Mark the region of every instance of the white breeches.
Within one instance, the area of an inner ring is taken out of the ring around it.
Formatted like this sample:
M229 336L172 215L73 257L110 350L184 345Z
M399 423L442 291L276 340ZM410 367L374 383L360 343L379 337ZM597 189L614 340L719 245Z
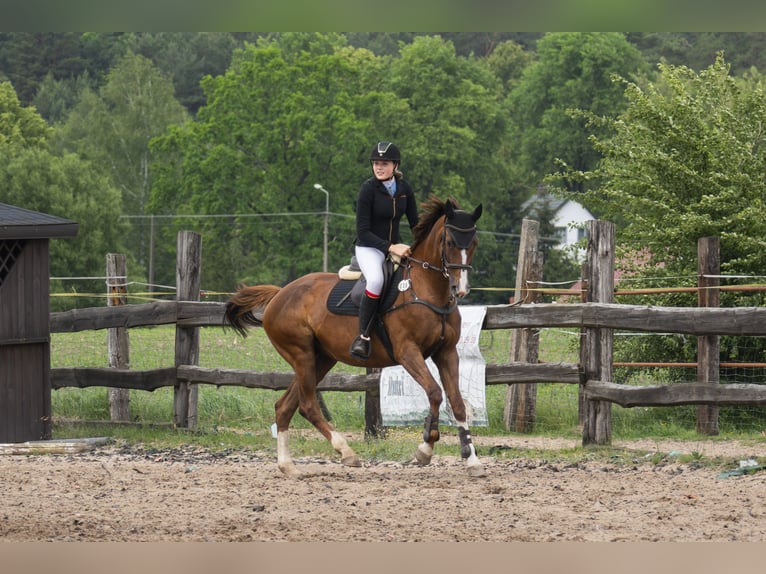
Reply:
M355 251L357 262L366 280L366 291L371 296L377 297L381 294L384 282L383 267L383 263L385 259L385 255L377 249L372 247L356 246Z

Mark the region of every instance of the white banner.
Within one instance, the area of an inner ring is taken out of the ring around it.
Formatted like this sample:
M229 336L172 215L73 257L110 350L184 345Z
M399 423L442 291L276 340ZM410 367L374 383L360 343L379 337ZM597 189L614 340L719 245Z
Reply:
M459 387L466 406L468 423L472 426L488 426L485 395L485 371L486 363L480 352L479 338L486 311L485 306L459 306L462 322L461 337L456 347L460 356L459 379ZM380 391L382 420L383 426L421 426L429 410L429 404L424 389L400 366L386 367L381 371L380 382ZM445 393L440 410L440 424L456 426L456 422ZM425 363L441 388L441 383L438 370L430 357Z

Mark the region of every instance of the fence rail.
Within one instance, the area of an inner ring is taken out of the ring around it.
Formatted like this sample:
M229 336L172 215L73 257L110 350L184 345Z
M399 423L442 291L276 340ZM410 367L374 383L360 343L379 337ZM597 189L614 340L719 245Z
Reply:
M547 382L579 385L584 406L581 410L584 444L611 442L611 414L603 405L619 404L624 407L689 405L766 405L766 384L719 384L716 377L698 378L698 383L636 386L616 384L611 381L613 330L665 333L684 333L702 338L723 335L748 336L766 336L766 307L723 308L702 306L686 308L617 304L610 301L614 290L609 278L613 276L613 261L597 255L614 253L614 245L609 243L608 222L595 221L589 227L588 261L583 277L588 289L588 302L496 305L487 307L483 329L535 329L560 327L580 329L582 336L580 364L512 362L486 365L485 385L511 385ZM53 334L88 330L117 329L170 324L176 324L176 366L142 371L107 368L51 368L51 384L54 389L69 387L81 388L94 386L152 391L164 387L174 387L176 394L174 421L179 427L196 425L196 394L189 389L199 384L280 390L286 389L293 377L292 373L251 371L219 368L204 368L188 363L199 355L193 348L198 342L197 327L223 327L224 303L190 301L188 285L184 291L179 288L178 300L71 310L51 314L50 327ZM378 395L379 374L349 375L330 372L317 388L324 391L365 391L369 399ZM199 262L190 253L200 254L198 244L191 249L183 248L179 233L179 268L177 275L180 284L199 270ZM719 368L715 349L709 353L716 362L697 367L711 373L711 366ZM190 339L192 347L185 349L178 346L179 334ZM378 413L366 413L367 420L381 420ZM366 406L376 402L367 399Z
M604 303L542 303L533 305L523 304L496 305L488 306L483 329L545 328L549 327L594 328L663 333L682 333L699 336L708 335L766 336L766 307L713 308L705 307L670 307ZM61 333L124 327L136 327L175 324L186 327L222 327L224 303L208 302L159 301L150 303L132 304L115 307L95 307L51 313L51 332Z
M739 308L681 308L592 303L562 304L488 305L483 330L556 327L611 329L674 333L766 336L766 309L757 307ZM667 385L638 387L598 381L584 381L581 366L573 363L529 363L487 364L485 385L520 384L546 382L576 384L585 384L585 396L594 400L608 400L624 406L666 406L686 404L766 404L766 386L755 384L675 385L670 391ZM101 386L151 391L182 382L279 390L286 389L293 375L285 372L265 372L180 365L175 367L138 371L129 371L106 368L55 368L51 370L52 388ZM190 327L222 327L224 303L164 301L111 307L78 309L51 314L51 333L63 333L124 327L136 327L175 324ZM369 391L378 387L378 375L351 375L330 373L317 388L330 391ZM732 390L742 395L741 399L731 395Z

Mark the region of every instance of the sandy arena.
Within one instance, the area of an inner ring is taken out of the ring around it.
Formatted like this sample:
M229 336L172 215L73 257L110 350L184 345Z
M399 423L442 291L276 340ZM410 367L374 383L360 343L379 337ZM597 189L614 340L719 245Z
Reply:
M361 468L345 468L328 452L327 459L299 458L295 460L304 477L293 481L280 475L272 455L237 452L216 453L194 447L155 451L113 443L74 454L0 455L0 482L4 489L0 511L0 536L5 541L262 541L336 542L357 541L455 541L472 542L525 541L766 541L766 470L722 478L721 471L736 468L736 461L766 457L766 445L715 441L614 443L625 450L617 463L594 461L583 455L581 462L556 462L537 457L499 458L490 453L490 448L554 449L578 447L577 441L527 437L474 437L488 476L469 479L459 459L437 453L431 466L422 467L394 462L367 463ZM726 469L676 461L680 453L731 459Z

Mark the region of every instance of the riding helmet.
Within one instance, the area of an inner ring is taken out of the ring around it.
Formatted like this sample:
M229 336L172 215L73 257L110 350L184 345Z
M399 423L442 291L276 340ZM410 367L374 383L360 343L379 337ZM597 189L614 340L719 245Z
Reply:
M370 161L379 160L386 160L398 163L400 162L400 152L397 146L391 142L385 141L380 141L373 148L370 157Z

